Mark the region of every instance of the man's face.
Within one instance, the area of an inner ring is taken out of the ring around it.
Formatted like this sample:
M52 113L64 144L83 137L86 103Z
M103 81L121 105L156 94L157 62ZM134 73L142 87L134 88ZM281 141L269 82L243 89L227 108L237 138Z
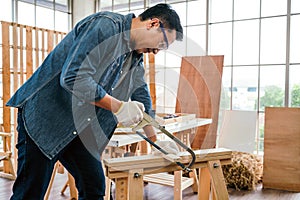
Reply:
M144 48L137 48L137 52L140 53L151 53L156 54L161 50L166 50L176 39L176 31L174 30L169 30L165 29L164 25L156 18L155 19L151 19L148 26L149 27L142 37L140 41L137 42L137 46L144 46Z

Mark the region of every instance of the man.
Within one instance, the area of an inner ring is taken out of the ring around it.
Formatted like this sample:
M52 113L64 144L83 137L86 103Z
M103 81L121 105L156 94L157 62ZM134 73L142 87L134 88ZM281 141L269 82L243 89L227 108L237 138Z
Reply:
M182 28L179 17L173 9L167 4L159 4L146 10L137 18L132 14L124 15L108 12L101 12L91 15L79 22L71 32L58 44L32 76L14 95L6 105L18 108L18 142L16 146L18 150L18 165L17 178L14 184L12 199L42 199L47 189L55 163L59 160L75 179L80 199L102 199L105 194L105 180L100 159L101 154L112 135L118 123L128 127L137 123L143 119L143 111L151 114L151 101L147 85L144 80L143 53L158 53L161 49L166 49L176 40L182 40ZM154 130L151 126L146 126L144 130L147 136L155 142L156 138Z

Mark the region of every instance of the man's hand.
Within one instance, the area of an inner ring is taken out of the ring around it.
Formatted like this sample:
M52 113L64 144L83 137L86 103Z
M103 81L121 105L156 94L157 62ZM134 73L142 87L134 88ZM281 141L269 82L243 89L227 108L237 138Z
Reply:
M176 143L172 140L158 140L154 143L157 145L167 152L167 153L177 155L179 153L179 149ZM154 147L152 147L152 153L155 155L159 155L163 153L159 151L159 150Z
M139 122L143 119L143 112L145 109L143 104L139 102L135 101L131 101L127 102L122 102L122 103L119 109L115 114L119 123L121 123L123 126L128 127Z

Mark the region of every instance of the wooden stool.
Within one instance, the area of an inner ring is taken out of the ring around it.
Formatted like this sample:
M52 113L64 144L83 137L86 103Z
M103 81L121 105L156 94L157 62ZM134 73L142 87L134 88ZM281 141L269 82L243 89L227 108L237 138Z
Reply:
M181 174L182 173L181 168L174 163L172 163L160 156L148 155L143 156L139 156L118 158L104 159L104 164L106 168L106 174L108 178L115 180L116 188L116 200L138 200L143 199L143 187L144 177L148 174L155 174L165 172L174 172L176 179L174 182L175 191L174 192L174 200L181 200L182 196L181 189L176 191L176 188L184 187ZM200 176L198 190L198 199L209 199L210 193L210 180L212 180L213 186L213 197L217 200L228 200L229 198L222 170L221 165L227 164L231 164L232 151L224 148L220 148L214 149L199 150L195 151L196 157L196 161L192 168L198 170ZM178 154L181 158L181 162L186 164L189 163L190 155L188 152L182 152Z

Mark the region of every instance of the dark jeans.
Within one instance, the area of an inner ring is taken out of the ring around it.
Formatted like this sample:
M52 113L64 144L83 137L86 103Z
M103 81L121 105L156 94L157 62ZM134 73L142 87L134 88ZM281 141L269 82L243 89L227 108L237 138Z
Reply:
M10 200L43 200L46 191L52 174L55 162L59 160L63 165L73 176L75 178L76 186L78 190L79 200L102 200L105 193L105 179L102 167L101 161L96 159L86 150L79 137L76 138L61 152L54 159L50 160L43 154L28 135L24 127L24 122L21 116L21 111L18 112L18 143L16 146L18 150L18 163L17 176L13 188L13 194ZM81 134L88 134L88 130ZM52 134L49 132L40 134Z

